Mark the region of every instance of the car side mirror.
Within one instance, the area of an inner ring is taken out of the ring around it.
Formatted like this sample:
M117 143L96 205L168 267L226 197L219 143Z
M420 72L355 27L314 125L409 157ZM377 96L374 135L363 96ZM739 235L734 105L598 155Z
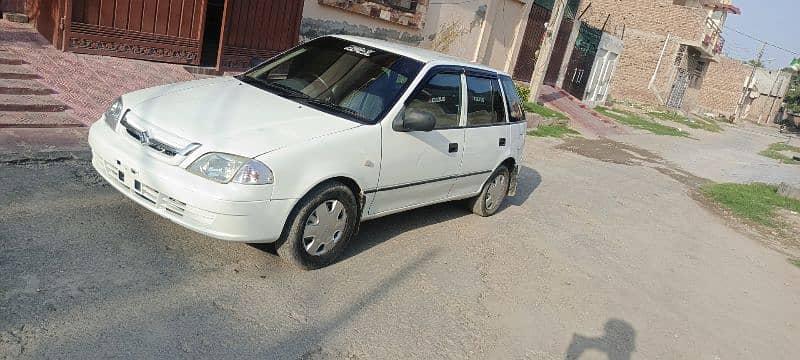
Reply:
M429 132L435 128L436 120L434 116L430 112L413 109L408 109L403 113L402 120L402 131L418 131Z

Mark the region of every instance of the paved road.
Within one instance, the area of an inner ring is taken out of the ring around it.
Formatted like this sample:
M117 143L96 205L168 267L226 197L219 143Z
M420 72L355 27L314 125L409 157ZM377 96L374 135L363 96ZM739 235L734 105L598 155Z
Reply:
M676 164L682 168L704 178L719 182L730 182L745 183L754 182L777 183L786 182L800 187L800 167L782 165L778 161L757 154L773 143L783 142L800 147L800 138L794 134L780 134L777 129L754 125L745 122L734 126L722 125L725 130L718 134L696 129L683 129L690 132L692 138L677 138L669 136L657 136L636 133L612 136L613 139L657 152L667 160ZM674 127L677 123L662 122Z
M0 357L19 358L275 358L279 359L374 358L496 358L565 359L599 357L649 359L795 359L800 336L800 270L788 263L785 256L729 228L726 222L690 198L690 189L676 177L635 162L599 160L556 148L558 140L530 140L519 192L499 214L490 218L476 217L450 203L367 222L344 260L320 271L299 272L285 265L270 253L248 245L222 242L189 232L146 211L102 184L83 160L0 165Z

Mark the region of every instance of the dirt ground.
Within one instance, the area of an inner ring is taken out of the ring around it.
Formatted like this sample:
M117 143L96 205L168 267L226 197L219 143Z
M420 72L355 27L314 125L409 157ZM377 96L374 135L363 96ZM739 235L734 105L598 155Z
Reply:
M661 144L666 140L654 136L626 135L624 146L606 140L562 142L555 139L529 138L519 191L494 218L475 217L456 204L442 204L367 222L342 261L320 271L298 272L268 252L248 245L219 241L190 232L139 207L102 183L86 161L57 158L47 162L6 162L0 170L0 358L182 358L371 359L375 358L536 359L715 359L796 359L800 332L800 269L787 261L787 254L769 247L691 197L695 183L740 178L748 150L739 147L741 155L692 156ZM730 142L735 133L726 131L720 139L671 139L688 151ZM797 169L777 164L775 177L797 177ZM702 169L716 163L717 169Z

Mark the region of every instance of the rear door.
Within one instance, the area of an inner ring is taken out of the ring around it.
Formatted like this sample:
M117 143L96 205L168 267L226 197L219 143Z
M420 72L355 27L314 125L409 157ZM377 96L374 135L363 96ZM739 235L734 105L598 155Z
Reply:
M512 156L518 161L522 159L524 145L527 133L527 124L522 101L517 91L514 83L510 77L506 75L500 75L499 78L505 99L506 103L506 110L509 123L509 128L510 136L508 146Z
M477 193L485 181L498 165L511 154L510 128L502 88L496 73L477 70L468 70L465 75L465 82L467 93L466 122L464 152L464 157L462 163L462 170L463 177L459 178L454 187L452 195L456 196Z
M398 116L402 116L403 112L409 109L427 112L435 117L436 125L434 130L427 132L416 131L412 132L396 131L392 125L392 121L382 122L382 156L379 183L375 199L369 213L371 215L397 211L439 201L448 197L455 180L459 176L465 138L465 131L461 124L463 115L462 98L462 67L437 67L430 70L417 88L406 102L405 107Z

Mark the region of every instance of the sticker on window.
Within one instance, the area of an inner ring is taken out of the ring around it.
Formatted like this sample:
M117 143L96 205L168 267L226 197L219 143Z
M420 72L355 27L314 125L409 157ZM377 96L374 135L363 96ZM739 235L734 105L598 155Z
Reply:
M485 98L483 97L473 97L473 101L480 103L485 103Z
M360 46L354 45L350 45L346 47L345 46L344 50L356 53L357 54L364 56L370 56L377 50L368 49Z
M446 101L446 97L442 96L440 97L435 97L431 98L430 103L439 103L444 102Z

